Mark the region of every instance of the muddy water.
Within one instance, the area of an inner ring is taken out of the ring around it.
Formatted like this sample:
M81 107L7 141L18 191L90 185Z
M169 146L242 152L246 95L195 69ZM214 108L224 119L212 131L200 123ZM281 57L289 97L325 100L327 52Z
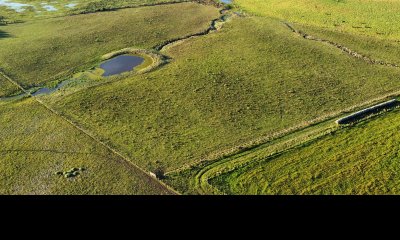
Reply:
M100 65L100 69L101 68L105 71L103 75L101 76L110 76L120 74L124 72L132 71L134 68L143 63L144 59L144 58L138 56L128 55L120 55L118 56L113 58L106 61Z

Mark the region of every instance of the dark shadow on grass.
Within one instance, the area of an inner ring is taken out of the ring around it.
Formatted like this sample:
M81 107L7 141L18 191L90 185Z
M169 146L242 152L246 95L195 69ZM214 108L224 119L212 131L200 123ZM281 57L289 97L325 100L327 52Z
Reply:
M3 38L7 38L12 36L8 33L4 31L0 30L0 40Z

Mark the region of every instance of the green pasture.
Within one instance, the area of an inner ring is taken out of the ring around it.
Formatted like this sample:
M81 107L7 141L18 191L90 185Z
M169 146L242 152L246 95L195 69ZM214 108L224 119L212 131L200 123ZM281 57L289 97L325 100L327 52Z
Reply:
M0 31L4 33L5 37L0 38L0 68L19 83L26 87L41 85L54 80L71 77L73 73L87 70L99 63L103 55L123 48L130 47L149 49L165 41L200 31L208 27L212 18L218 17L218 11L215 7L191 3L178 4L118 10L114 11L47 19L39 21L33 21L20 24L13 24L0 27ZM175 14L178 10L181 14Z
M131 76L117 82L87 89L60 99L49 100L52 106L83 126L111 145L128 155L134 162L147 169L153 169L155 165L162 165L168 171L197 161L213 153L245 143L255 138L274 133L321 116L368 100L398 89L400 85L398 69L372 65L349 56L334 48L302 39L291 32L279 21L264 17L240 18L236 17L227 22L219 32L189 40L171 48L165 53L172 59L170 63L155 71L146 74Z
M73 127L56 115L46 109L31 98L9 102L0 101L0 172L0 194L167 194L168 192L148 176L133 168L123 160ZM67 172L74 168L84 168L77 176L68 178L55 173L60 172Z

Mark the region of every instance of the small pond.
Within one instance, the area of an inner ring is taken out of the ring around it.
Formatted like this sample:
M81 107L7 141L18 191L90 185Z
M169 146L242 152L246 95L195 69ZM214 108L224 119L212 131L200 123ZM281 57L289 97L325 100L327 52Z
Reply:
M41 3L42 7L43 8L48 11L56 11L59 10L55 7L51 5L45 3Z
M232 0L220 0L221 2L227 4L231 4L232 2Z
M144 58L138 56L128 55L120 55L118 56L113 58L106 61L100 65L100 68L104 70L105 71L102 76L110 76L120 74L124 72L132 71L134 68L138 66L144 62Z
M11 2L8 0L0 0L0 6L6 6L8 8L15 10L17 12L23 12L25 9L25 7L28 7L33 5L20 3L15 2Z
M56 12L61 9L67 9L67 10L75 8L78 4L78 0L72 2L67 4L62 5L56 1L48 2L35 2L25 1L28 3L20 3L21 1L20 0L16 1L12 0L0 0L0 7L4 6L15 11L19 13L23 12L29 7L38 13L42 12L41 10L49 12Z

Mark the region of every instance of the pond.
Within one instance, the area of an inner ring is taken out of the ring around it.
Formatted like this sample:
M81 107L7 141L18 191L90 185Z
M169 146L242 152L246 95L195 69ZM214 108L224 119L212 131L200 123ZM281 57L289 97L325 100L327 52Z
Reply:
M31 6L33 5L27 4L12 2L8 1L10 0L0 0L0 6L4 6L11 9L15 10L17 12L23 12L25 9L25 7Z
M126 55L120 55L106 61L100 65L100 68L104 70L105 71L102 76L110 76L115 75L134 70L134 68L138 66L144 62L144 58L138 56L130 55L124 54Z
M42 7L43 8L48 11L56 11L59 10L55 7L51 5L45 3L41 3Z
M0 7L4 6L17 12L20 13L24 12L28 7L32 9L38 13L40 13L42 10L48 12L56 12L61 9L67 9L67 10L75 8L78 4L78 0L71 1L70 3L64 4L64 5L56 1L53 1L49 3L48 2L32 1L33 2L26 1L30 3L29 4L25 3L19 3L22 1L4 0L0 0Z
M232 0L220 0L222 3L227 4L231 4L232 2Z

